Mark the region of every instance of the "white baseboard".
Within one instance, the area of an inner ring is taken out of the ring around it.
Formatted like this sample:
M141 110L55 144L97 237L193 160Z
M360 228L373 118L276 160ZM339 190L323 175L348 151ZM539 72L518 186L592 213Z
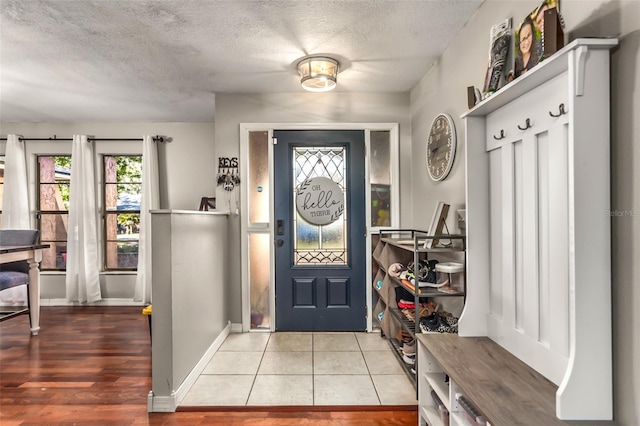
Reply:
M147 398L148 412L175 412L177 407L177 400L175 392L176 391L172 392L170 396L154 396L152 391L150 391Z
M148 412L175 412L177 407L187 394L222 344L230 333L232 326L230 321L228 324L215 339L203 356L194 367L182 383L177 390L172 391L170 396L154 396L152 391L149 392L147 403Z
M243 331L242 324L240 323L232 323L231 326L231 332L234 333L242 333Z
M89 303L71 302L61 298L56 298L52 299L40 299L40 306L109 306L144 306L149 305L138 301L133 301L133 299L123 298L108 298L95 302Z

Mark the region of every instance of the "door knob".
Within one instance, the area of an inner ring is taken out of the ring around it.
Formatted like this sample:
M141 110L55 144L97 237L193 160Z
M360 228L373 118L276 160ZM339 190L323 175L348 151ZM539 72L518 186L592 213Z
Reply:
M282 247L284 244L284 240L282 239L277 239L276 242L277 247Z

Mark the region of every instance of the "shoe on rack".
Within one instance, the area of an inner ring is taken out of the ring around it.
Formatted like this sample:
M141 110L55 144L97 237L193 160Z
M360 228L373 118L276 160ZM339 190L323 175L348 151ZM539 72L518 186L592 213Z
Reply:
M455 327L457 327L458 322L458 318L454 316L450 313L446 311L442 311L440 312L439 313L440 317L450 326Z
M416 343L414 339L412 342L404 343L402 347L402 351L404 355L413 356L415 356L416 350Z
M420 308L419 315L420 318L427 317L433 313L434 311L431 307L427 306L423 306Z
M403 355L403 360L406 364L413 365L415 364L415 355L411 356L407 355Z
M402 313L403 313L405 317L411 321L414 321L415 319L415 311L411 309L402 309Z
M412 342L413 338L410 334L401 329L399 329L397 333L397 338L396 336L397 341L401 344L408 342Z
M438 312L435 312L427 317L425 317L420 319L419 327L422 333L457 333L457 323L454 325L450 325L444 318L440 316Z

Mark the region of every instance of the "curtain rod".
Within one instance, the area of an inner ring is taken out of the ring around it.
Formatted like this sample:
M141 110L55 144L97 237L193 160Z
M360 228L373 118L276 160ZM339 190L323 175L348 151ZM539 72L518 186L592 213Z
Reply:
M53 138L26 138L20 137L19 140L22 141L72 141L72 138L57 138L55 134ZM142 141L142 138L86 138L90 141ZM165 142L165 137L158 135L152 137L154 141ZM6 142L7 138L0 138L0 140L5 140Z

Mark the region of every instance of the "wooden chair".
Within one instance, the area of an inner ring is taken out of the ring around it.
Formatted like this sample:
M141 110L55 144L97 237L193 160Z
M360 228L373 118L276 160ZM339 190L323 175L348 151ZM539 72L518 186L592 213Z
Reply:
M18 261L16 262L4 263L0 264L0 291L22 285L26 285L27 291L27 307L22 309L8 312L2 311L2 315L0 315L0 322L21 314L28 313L30 309L29 294L29 265L27 261ZM10 229L8 230L0 230L0 246L21 246L38 244L40 236L40 230L35 230Z

